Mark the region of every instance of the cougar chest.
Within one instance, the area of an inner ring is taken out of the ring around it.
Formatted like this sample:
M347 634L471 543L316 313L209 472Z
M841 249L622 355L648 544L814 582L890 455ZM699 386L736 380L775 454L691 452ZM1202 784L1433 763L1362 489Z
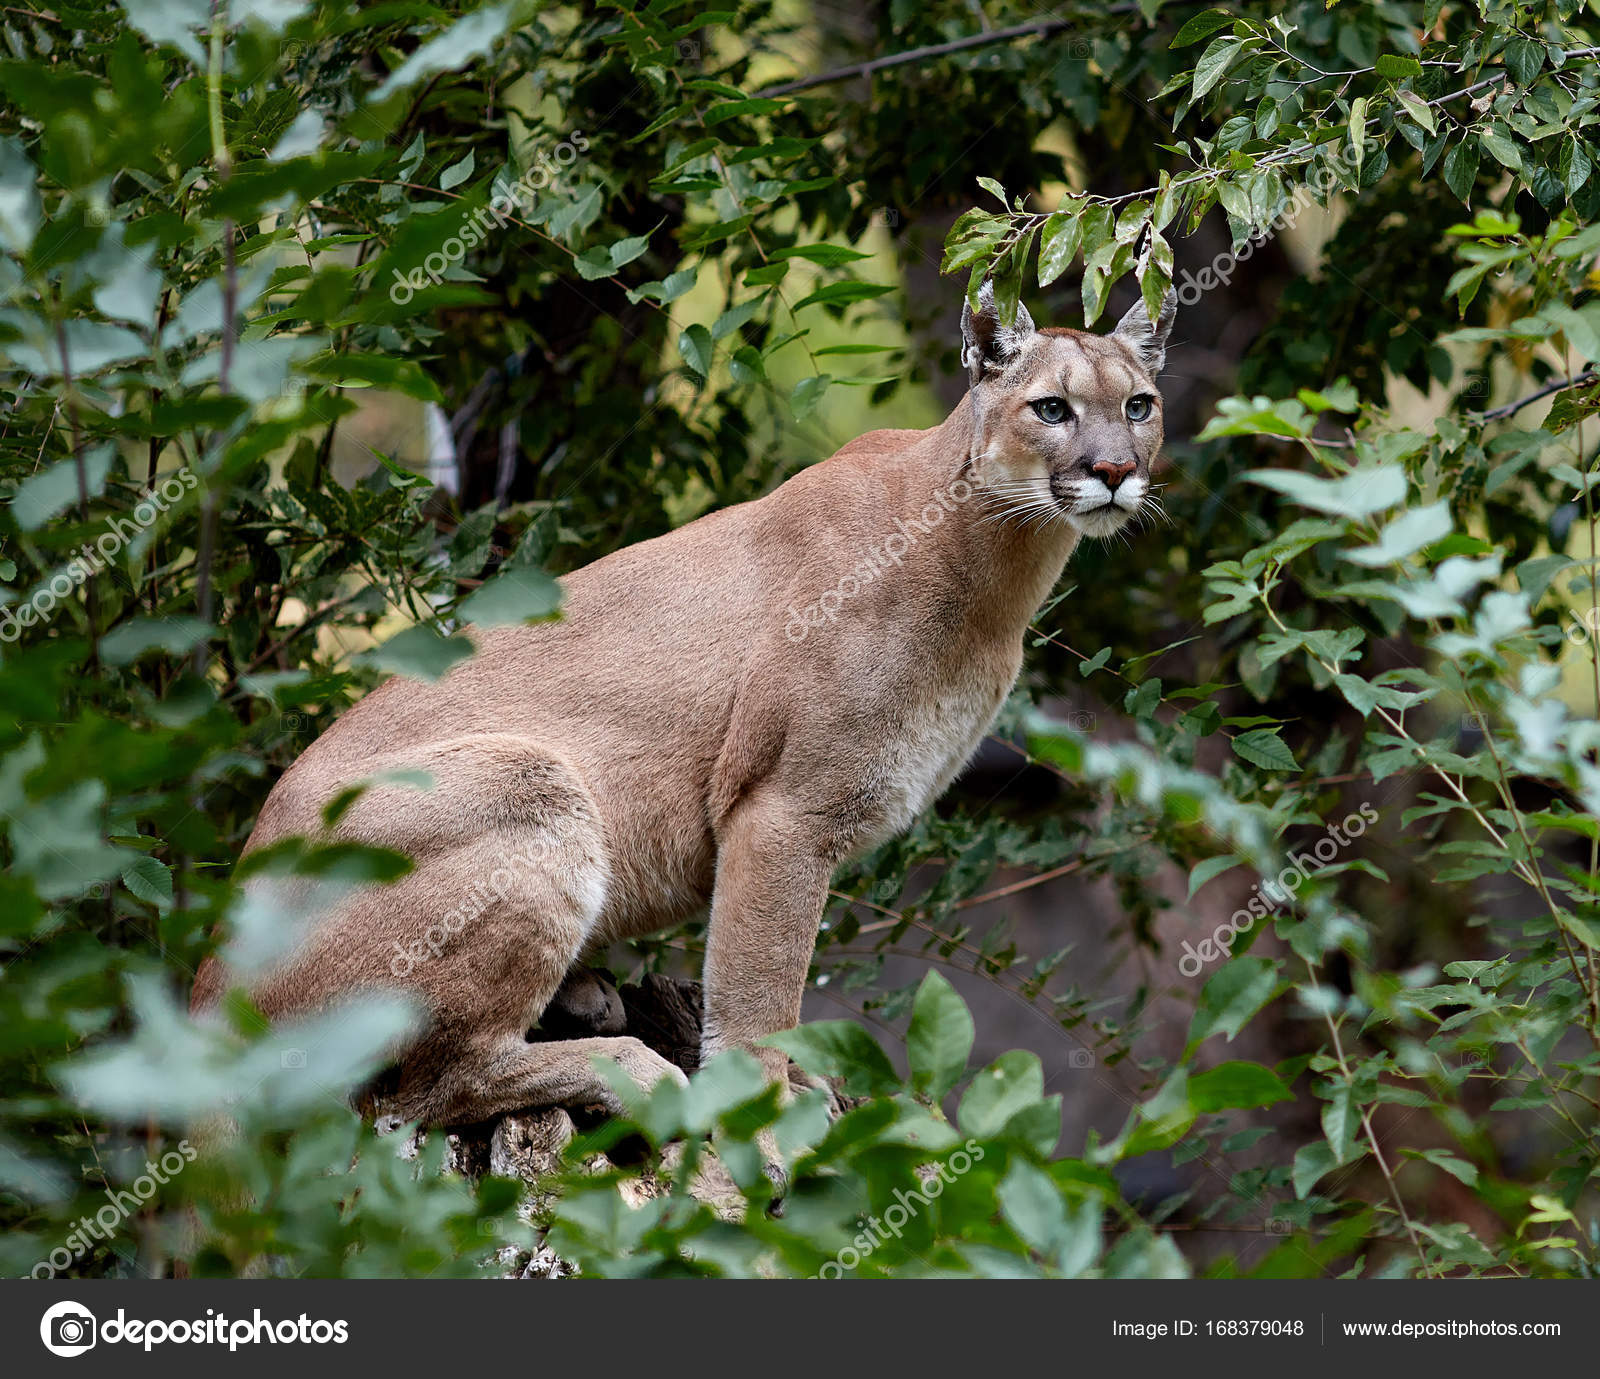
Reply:
M1004 673L993 667L973 667L907 700L894 714L893 725L878 755L876 789L878 819L869 842L876 843L903 831L940 796L973 755L1001 707L1015 679L1015 667Z

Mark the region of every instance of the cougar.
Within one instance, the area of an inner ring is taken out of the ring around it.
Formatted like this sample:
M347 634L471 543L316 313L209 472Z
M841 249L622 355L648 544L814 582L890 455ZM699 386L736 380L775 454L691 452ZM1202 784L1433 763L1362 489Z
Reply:
M797 1023L812 951L835 866L903 830L947 788L984 736L1020 673L1024 632L1082 536L1106 538L1154 502L1149 471L1164 436L1157 384L1176 307L1170 292L1155 322L1138 302L1108 335L1036 327L1024 307L1004 326L987 283L976 310L963 306L961 356L971 387L940 426L868 432L757 500L711 513L666 535L622 549L567 576L559 621L472 631L476 652L435 684L394 677L355 704L286 771L268 797L245 852L297 835L355 840L408 853L414 868L394 883L348 890L302 930L284 957L243 984L269 1018L306 1014L361 992L402 988L420 1002L427 1021L398 1057L393 1105L403 1118L450 1125L544 1104L622 1106L596 1060L615 1062L642 1088L682 1072L636 1040L612 1035L543 1041L528 1038L554 1000L583 1004L581 959L602 947L692 918L708 903L702 1056L746 1048L775 1082L788 1079L787 1058L761 1041ZM322 810L351 786L400 769L427 773L432 788L393 779L370 786L328 829ZM213 1007L236 978L214 957L197 974L193 1008Z

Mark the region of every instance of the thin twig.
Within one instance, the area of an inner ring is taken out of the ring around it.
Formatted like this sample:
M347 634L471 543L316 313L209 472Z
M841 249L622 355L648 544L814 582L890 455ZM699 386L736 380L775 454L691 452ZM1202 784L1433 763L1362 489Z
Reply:
M868 77L878 71L955 53L1036 36L1044 36L1085 25L1081 19L1051 19L1013 26L1005 29L979 33L964 38L904 51L783 83L757 91L756 98L773 98L857 77ZM1115 4L1098 12L1104 15L1134 12L1138 7L1133 4Z
M221 91L225 24L221 0L212 0L212 23L208 75L208 108L213 158L219 184L225 184L232 170L223 120ZM228 396L235 343L238 284L235 254L235 225L231 218L223 219L224 271L221 342L218 384L220 396ZM202 624L209 626L213 615L213 590L212 573L219 520L219 502L208 481L200 504L200 534L197 554L196 599L198 616ZM192 652L191 665L196 676L204 675L208 657L208 638L203 635Z
M72 447L81 517L86 526L90 515L86 461L80 415L77 405L75 380L71 368L64 319L58 317L56 321L56 341L61 360L64 401L72 437ZM85 584L85 602L90 644L90 664L94 665L98 655L98 593L92 576Z
M1593 383L1600 379L1600 375L1592 370L1588 370L1569 378L1557 380L1511 403L1481 413L1469 414L1477 423L1481 424L1510 417L1531 404L1555 393Z

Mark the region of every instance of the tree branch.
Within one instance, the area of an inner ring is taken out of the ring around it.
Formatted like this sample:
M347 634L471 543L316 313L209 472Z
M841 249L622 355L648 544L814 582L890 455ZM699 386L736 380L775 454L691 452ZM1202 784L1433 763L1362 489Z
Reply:
M964 38L896 53L773 86L756 92L756 98L772 98L856 77L868 77L877 71L991 45L1037 36L1044 36L1080 26L1082 21L1074 19L1051 19L1013 26L1009 28L978 33ZM1138 7L1133 4L1115 4L1099 12L1105 14L1132 12Z
M1493 74L1465 87L1427 101L1427 106L1438 106L1463 96L1473 95L1482 90L1512 80L1508 71L1503 67L1494 70ZM1567 59L1600 55L1600 48L1588 47L1569 50L1565 55Z
M1510 417L1529 405L1552 394L1593 383L1600 379L1600 375L1591 369L1570 378L1558 380L1516 401L1491 410L1476 414L1476 420L1481 424Z

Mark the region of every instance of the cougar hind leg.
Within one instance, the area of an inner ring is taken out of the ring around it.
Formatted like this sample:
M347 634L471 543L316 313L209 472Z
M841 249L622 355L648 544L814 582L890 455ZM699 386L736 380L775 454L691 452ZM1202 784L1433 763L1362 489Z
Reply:
M597 1059L615 1064L643 1091L665 1077L684 1085L687 1080L679 1069L634 1038L623 1036L532 1042L518 1034L474 1037L463 1043L428 1040L402 1066L398 1089L388 1104L402 1119L437 1124L467 1124L531 1106L602 1106L613 1115L625 1114L627 1107L595 1065Z
M361 989L399 989L420 997L428 1027L400 1057L396 1095L385 1099L402 1118L460 1123L527 1106L567 1103L621 1105L589 1061L597 1054L621 1065L642 1086L650 1086L669 1065L633 1039L605 1038L531 1044L525 1038L573 969L600 916L610 878L599 811L577 771L527 738L485 733L431 745L372 769L419 768L435 778L433 790L388 783L367 789L337 822L337 836L403 851L413 858L414 870L393 884L359 891L317 925L305 947L259 991L258 1001L269 1016L317 1007Z

